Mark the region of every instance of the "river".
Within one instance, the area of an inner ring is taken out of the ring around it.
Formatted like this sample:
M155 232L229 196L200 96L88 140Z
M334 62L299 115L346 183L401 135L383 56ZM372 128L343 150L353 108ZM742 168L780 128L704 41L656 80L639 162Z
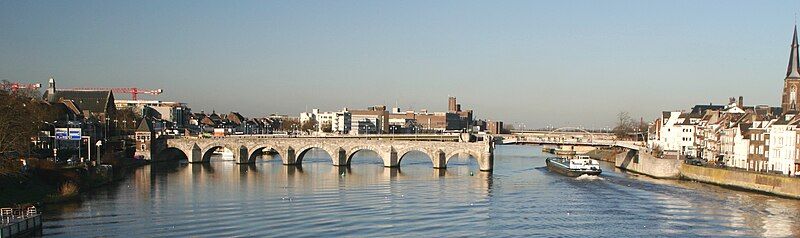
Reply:
M136 169L123 181L83 195L83 202L47 207L42 235L57 237L229 237L233 236L306 237L334 236L383 237L459 237L466 236L521 237L573 237L581 235L608 237L764 236L769 237L800 236L800 201L728 189L687 181L657 180L616 170L612 164L603 164L604 174L594 178L569 178L547 171L540 148L529 146L497 146L494 173L480 172L473 158L454 158L445 170L435 170L425 154L411 154L402 160L401 169L385 168L375 153L359 152L349 168L332 166L329 157L323 151L311 151L301 167L283 166L279 160L259 161L253 165L237 165L230 161L215 160L206 164L179 163L150 165Z

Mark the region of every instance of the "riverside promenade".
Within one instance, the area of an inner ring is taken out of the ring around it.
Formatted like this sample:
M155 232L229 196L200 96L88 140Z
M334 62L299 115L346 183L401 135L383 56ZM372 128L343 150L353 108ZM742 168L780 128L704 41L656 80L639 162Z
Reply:
M41 212L40 214L34 206L28 206L30 207L7 208L0 208L0 238L19 237L19 236L30 235L41 230L42 226Z

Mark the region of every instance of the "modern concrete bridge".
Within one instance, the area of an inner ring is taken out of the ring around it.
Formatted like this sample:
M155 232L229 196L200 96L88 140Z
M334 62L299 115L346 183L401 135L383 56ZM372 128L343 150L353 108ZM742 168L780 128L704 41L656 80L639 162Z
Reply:
M383 161L385 167L398 167L404 156L411 151L419 151L429 156L434 168L446 168L447 162L453 157L460 154L469 155L476 158L481 171L491 171L493 167L493 158L494 144L492 136L485 136L483 141L473 142L463 142L443 140L423 141L405 138L383 137L350 137L346 136L330 137L287 137L265 136L247 136L237 137L204 138L190 137L166 138L161 146L153 146L154 156L157 160L164 159L166 151L181 151L191 163L207 162L215 151L222 148L232 151L234 160L238 163L253 163L258 156L270 153L277 153L285 165L299 165L309 150L317 148L327 152L336 166L345 166L349 165L354 154L360 151L367 150L377 153Z
M615 137L604 134L597 135L599 134L584 133L583 135L574 132L566 133L553 132L551 133L540 133L536 134L532 133L524 133L509 135L503 135L502 144L526 144L545 145L568 146L608 147L619 147L634 150L644 150L644 146L643 142L635 141L628 141L616 140Z

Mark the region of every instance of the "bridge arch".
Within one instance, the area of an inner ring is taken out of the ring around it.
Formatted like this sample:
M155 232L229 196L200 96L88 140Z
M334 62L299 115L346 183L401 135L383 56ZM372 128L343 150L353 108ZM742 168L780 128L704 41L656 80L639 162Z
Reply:
M251 147L254 149L251 149L247 159L248 163L255 162L258 157L261 156L263 160L267 161L267 158L262 157L268 153L272 153L276 155L281 158L282 161L285 155L281 154L282 153L280 149L273 146L265 145L263 146L257 146Z
M402 150L398 151L397 155L398 157L398 165L400 165L401 164L403 159L409 154L413 152L418 152L425 155L431 162L431 163L435 165L436 163L434 160L435 156L429 151L423 148L419 147L412 147L410 148L406 148Z
M374 152L383 163L386 164L386 158L381 154L382 150L379 148L373 146L365 145L361 145L359 146L351 147L347 152L346 158L347 156L346 163L344 163L348 165L351 164L353 158L356 153L363 151L370 151Z
M296 164L301 165L302 161L309 151L316 148L326 152L331 159L334 166L346 165L346 159L347 155L345 150L340 147L333 148L316 144L312 145L307 145L298 150L296 150L297 152Z
M457 150L450 152L446 154L446 163L448 163L452 160L451 159L459 155L464 154L469 156L475 159L478 164L480 164L480 159L479 154L474 153L474 152L469 150L461 149L462 150Z
M186 160L188 161L191 154L191 151L189 154L183 149L175 147L168 147L158 152L157 157L158 158L162 158L166 160L174 160L178 161L182 160Z
M234 155L234 160L236 160L236 152L238 151L237 147L233 147L229 145L222 143L212 143L208 145L207 145L201 149L200 153L202 160L202 162L209 162L211 158L212 154L215 150L220 148L231 151Z

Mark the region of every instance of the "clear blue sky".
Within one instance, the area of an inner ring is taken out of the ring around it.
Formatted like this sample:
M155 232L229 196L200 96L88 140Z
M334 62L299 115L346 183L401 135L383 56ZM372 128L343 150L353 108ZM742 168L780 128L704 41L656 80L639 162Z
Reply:
M600 127L611 125L620 110L651 120L662 110L687 109L693 104L724 103L728 97L744 95L746 103L778 105L788 57L791 32L800 2L792 1L343 1L0 1L0 80L44 83L51 74L62 87L112 86L119 87L163 88L166 92L157 99L187 102L195 110L239 111L252 117L276 113L296 114L309 107L332 111L343 107L360 108L376 104L445 111L448 95L456 95L464 108L476 109L477 117L527 123L527 127L573 125Z

